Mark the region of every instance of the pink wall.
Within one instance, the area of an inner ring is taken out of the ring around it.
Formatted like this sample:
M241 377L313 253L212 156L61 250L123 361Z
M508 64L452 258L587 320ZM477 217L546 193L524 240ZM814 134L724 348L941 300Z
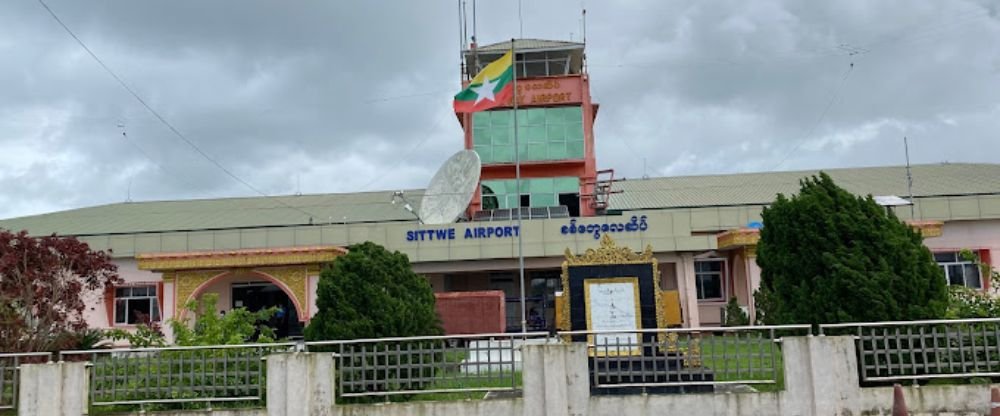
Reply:
M125 281L124 285L146 283L156 285L161 289L159 296L162 307L160 311L165 335L171 338L172 334L166 322L168 318L172 316L173 310L172 284L163 284L162 275L154 272L139 270L134 259L123 258L113 260L118 267L119 276ZM97 291L92 291L84 294L86 306L84 313L84 318L90 328L110 329L115 328L132 329L132 325L113 325L113 292Z
M926 239L924 244L933 251L959 250L965 248L976 250L984 249L990 251L994 264L1000 255L1000 220L978 220L976 221L951 221L944 224L942 236Z
M86 293L85 297L87 306L84 315L89 327L96 328L109 328L113 326L112 320L114 315L109 316L105 303L111 301L105 295L103 291ZM137 269L136 261L132 259L117 259L113 261L119 268L119 276L128 284L146 283L155 284L159 284L162 280L161 274ZM168 305L164 301L164 309ZM161 311L161 315L165 315L165 311Z

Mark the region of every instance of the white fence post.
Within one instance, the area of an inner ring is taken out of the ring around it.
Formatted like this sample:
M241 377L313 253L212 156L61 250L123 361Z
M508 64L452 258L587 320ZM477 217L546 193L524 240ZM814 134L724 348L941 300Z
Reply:
M784 337L782 342L785 379L785 390L782 394L781 406L784 414L791 415L844 414L860 414L861 396L855 347L853 336L808 336L806 337Z
M40 364L20 364L19 392L17 410L18 416L52 415L65 416L79 416L87 413L88 382L86 362L59 362Z
M581 416L587 413L590 396L586 345L582 343L550 343L548 344L525 344L522 348L523 411L525 416L532 415Z
M267 411L269 416L296 416L300 415L321 416L331 416L335 414L334 363L332 353L310 353L297 352L273 354L267 357Z

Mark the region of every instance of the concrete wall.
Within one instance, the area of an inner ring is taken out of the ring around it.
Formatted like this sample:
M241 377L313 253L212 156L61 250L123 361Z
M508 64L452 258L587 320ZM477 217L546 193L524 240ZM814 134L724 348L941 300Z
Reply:
M727 415L735 416L752 415L804 416L817 415L889 415L892 405L892 388L859 388L854 343L852 337L788 337L783 339L783 358L786 389L781 392L590 396L586 347L581 344L548 343L524 345L523 397L475 401L421 402L368 405L337 405L334 401L334 368L332 355L317 353L285 353L268 356L267 409L159 412L146 413L175 416L198 415L238 416L339 415L403 416L424 415L467 415L640 416L679 414L694 416ZM86 411L87 373L84 363L48 363L22 366L19 415L81 415ZM985 414L989 411L990 385L905 387L905 399L913 415Z

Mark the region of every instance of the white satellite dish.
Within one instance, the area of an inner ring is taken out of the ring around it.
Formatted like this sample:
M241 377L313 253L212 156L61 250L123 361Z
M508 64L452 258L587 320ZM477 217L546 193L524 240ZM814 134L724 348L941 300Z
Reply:
M467 208L475 192L479 182L481 169L481 159L475 151L466 149L458 152L451 156L438 170L427 187L422 198L418 215L421 221L426 224L446 224L454 222Z

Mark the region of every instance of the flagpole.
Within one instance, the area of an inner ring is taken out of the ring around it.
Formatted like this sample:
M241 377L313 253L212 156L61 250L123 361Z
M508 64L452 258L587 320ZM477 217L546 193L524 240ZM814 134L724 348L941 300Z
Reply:
M527 332L525 272L523 250L523 243L522 236L524 232L522 225L521 188L521 181L519 140L518 133L519 128L517 116L518 112L517 87L517 67L515 45L515 39L511 39L511 54L513 73L513 87L512 101L513 105L514 143L514 155L517 202L517 213L516 220L518 231L517 235L519 270L520 294L521 329L523 334Z

